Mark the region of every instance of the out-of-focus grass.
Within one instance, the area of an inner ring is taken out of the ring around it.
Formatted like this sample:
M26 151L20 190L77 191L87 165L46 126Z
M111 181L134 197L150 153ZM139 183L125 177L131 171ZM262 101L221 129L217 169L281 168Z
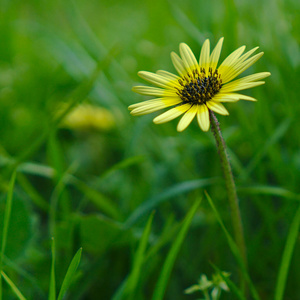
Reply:
M223 221L230 231L228 206L219 163L211 133L202 133L195 122L183 133L176 133L176 121L159 126L152 123L153 116L130 117L127 105L146 99L131 92L131 87L142 80L135 74L140 70L155 71L159 69L174 71L169 55L171 51L178 51L179 42L187 42L195 53L199 53L201 44L208 37L214 45L221 36L225 37L221 60L242 44L249 49L258 45L265 54L248 72L270 71L273 75L266 79L266 84L246 93L259 99L257 103L241 102L227 105L230 117L218 117L228 146L238 188L247 244L251 279L262 299L272 299L286 239L299 202L300 163L299 120L300 107L298 97L300 23L298 1L232 1L107 1L36 1L2 1L0 15L0 142L1 187L0 212L4 215L6 195L13 165L19 163L3 267L5 272L27 299L46 299L49 288L51 264L51 236L56 238L56 285L61 286L69 264L79 247L83 248L81 265L68 294L69 299L110 299L130 272L143 230L152 210L156 210L149 240L149 247L135 293L136 299L148 299L153 292L165 258L180 229L179 223L206 188L223 217ZM212 274L211 262L219 268L232 274L230 280L237 282L236 263L209 205L203 201L195 216L175 264L164 299L192 299L190 295L184 295L183 291L195 282L201 273ZM111 126L75 128L54 122L64 108L76 101L107 109L114 121ZM299 281L300 273L299 240L297 240L287 279L284 299L300 299ZM3 282L3 299L14 299L10 287ZM93 78L93 85L84 93L79 92ZM101 70L94 79L97 65ZM232 294L221 294L229 299Z

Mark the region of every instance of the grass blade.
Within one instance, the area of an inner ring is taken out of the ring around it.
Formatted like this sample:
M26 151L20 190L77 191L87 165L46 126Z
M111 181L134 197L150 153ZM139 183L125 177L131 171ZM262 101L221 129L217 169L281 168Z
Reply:
M208 178L206 179L192 180L179 183L166 190L158 195L150 198L141 204L129 217L124 224L124 228L129 228L139 220L143 216L150 211L151 211L161 203L168 200L169 198L176 197L181 194L182 194L216 183L218 179L216 178Z
M72 282L73 277L75 274L81 259L82 248L80 248L76 253L74 257L71 262L64 279L62 285L57 299L60 300L62 300L69 287Z
M237 246L233 239L227 230L212 200L209 195L205 192L206 197L222 229L226 237L228 244L238 263L241 269L241 271L245 279L249 285L250 291L253 297L253 299L258 300L260 299L258 294L248 274L241 255Z
M2 274L1 278L2 276L6 282L11 288L14 293L17 297L18 299L22 300L26 300L26 299L16 286L6 274L2 271L1 272L1 276Z
M300 205L293 220L290 228L285 247L283 254L279 271L277 281L275 292L275 300L279 300L283 299L283 296L285 288L288 272L293 252L295 246L299 231L300 223Z
M100 179L102 179L110 175L116 171L120 170L125 169L133 165L138 164L144 161L145 159L145 157L141 155L137 156L133 156L125 159L117 163L107 170L102 173L100 177Z
M273 133L266 141L264 145L261 149L253 158L249 163L244 171L241 175L242 180L243 179L247 179L251 173L262 160L272 146L275 144L282 138L289 128L291 123L291 121L289 118L280 123Z
M48 300L55 300L56 298L56 290L55 273L55 241L53 237L52 239L52 243L51 247L52 255L51 272L50 277L49 291L49 295Z
M300 195L292 192L284 188L275 186L261 185L253 185L255 186L243 187L238 188L238 192L255 195L267 195L281 197L288 199L300 201Z
M0 274L2 274L2 272L3 260L6 246L7 236L10 219L12 203L13 193L16 176L16 171L14 171L12 175L10 180L8 192L6 205L5 209L3 226L2 239L1 246L0 265ZM2 300L2 276L0 276L0 300Z
M146 225L139 244L135 257L132 270L128 278L128 279L125 291L125 296L127 293L128 297L125 298L128 299L134 299L135 294L135 290L137 286L139 279L141 271L141 270L144 260L146 248L148 241L151 229L152 222L154 214L155 213L152 213L149 218Z
M84 182L74 177L72 177L72 184L88 198L96 207L115 220L119 220L122 218L120 213L116 205L110 199L100 192L95 189L94 189Z
M157 282L152 299L153 300L159 300L163 299L165 292L170 276L172 270L178 253L186 235L190 226L191 222L198 207L200 203L199 199L194 204L186 216L184 220L180 231L176 239L173 243L171 248L165 261L161 271L160 276Z

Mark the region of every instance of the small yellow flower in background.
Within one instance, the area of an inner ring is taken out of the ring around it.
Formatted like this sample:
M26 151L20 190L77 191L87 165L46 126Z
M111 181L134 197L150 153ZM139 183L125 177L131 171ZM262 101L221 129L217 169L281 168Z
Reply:
M178 124L177 129L180 132L186 129L196 115L200 128L204 131L208 131L210 126L209 110L224 115L228 115L228 112L221 102L234 102L241 100L256 101L255 98L236 93L235 92L264 84L264 81L258 81L270 75L270 72L262 72L251 75L232 81L236 77L243 72L258 60L263 55L263 51L251 57L251 55L259 48L257 47L243 54L246 47L242 46L229 55L217 69L223 41L222 37L210 55L210 43L208 39L204 42L198 62L188 45L181 43L179 48L181 59L176 53L172 52L171 57L173 63L179 75L175 75L166 71L160 70L155 73L145 71L141 71L137 74L147 81L159 87L135 86L132 90L140 94L154 96L159 98L138 103L129 106L132 115L142 115L154 112L165 108L172 107L172 108L153 119L154 123L159 124L170 121L183 114L183 116Z
M94 129L102 131L103 130L108 130L115 126L115 120L113 116L109 111L104 108L102 108L88 104L82 104L77 106L66 116L62 125L63 127L78 130L85 130Z

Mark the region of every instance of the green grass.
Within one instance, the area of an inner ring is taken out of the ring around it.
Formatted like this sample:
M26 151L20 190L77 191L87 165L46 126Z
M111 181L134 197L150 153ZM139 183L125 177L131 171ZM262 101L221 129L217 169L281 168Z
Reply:
M161 69L174 72L170 57L170 51L178 51L179 42L187 42L198 57L204 39L210 38L212 46L224 35L221 60L238 47L246 44L248 50L258 45L265 55L244 74L268 71L272 73L264 85L244 92L258 99L257 103L241 102L225 105L231 115L218 117L227 146L237 187L245 233L249 269L244 271L251 295L258 299L300 299L299 214L300 189L299 98L298 94L300 25L299 19L300 1L245 1L143 1L39 1L3 1L0 6L0 168L0 239L1 243L0 270L0 294L3 299L146 299L200 299L202 293L187 295L183 291L193 285L203 273L209 277L224 270L232 275L224 280L233 291L222 293L221 299L243 299L239 284L239 263L231 237L233 233L224 182L212 132L202 133L195 121L182 134L176 131L177 120L161 125L152 124L153 116L131 117L127 106L146 99L130 91L133 85L146 83L136 75L139 70L155 71ZM89 116L89 126L71 128L66 121L75 107L82 103L89 103L102 110L96 122ZM195 209L195 199L203 199L205 189L213 202L204 201ZM181 223L188 214L189 222Z

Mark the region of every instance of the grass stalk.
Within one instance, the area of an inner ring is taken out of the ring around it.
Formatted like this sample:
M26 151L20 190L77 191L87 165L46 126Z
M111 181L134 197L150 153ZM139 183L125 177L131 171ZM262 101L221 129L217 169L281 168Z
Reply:
M2 274L3 262L4 255L6 246L8 230L10 219L12 204L13 193L15 180L16 178L16 171L14 171L12 175L10 180L8 192L6 205L5 209L3 225L2 238L1 248L0 263L0 274ZM0 276L0 300L2 300L2 276Z

